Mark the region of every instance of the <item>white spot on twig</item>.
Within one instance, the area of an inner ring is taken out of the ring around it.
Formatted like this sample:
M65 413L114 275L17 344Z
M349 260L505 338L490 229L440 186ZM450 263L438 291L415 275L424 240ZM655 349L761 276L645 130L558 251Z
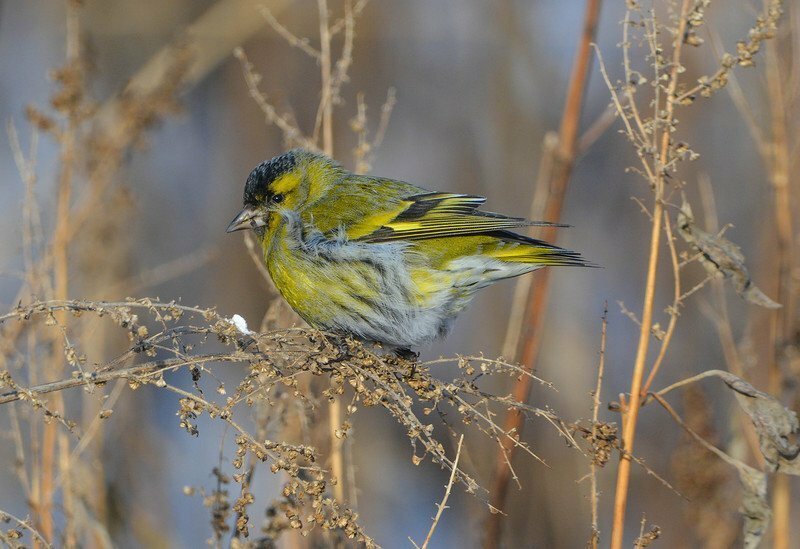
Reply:
M244 335L251 335L254 333L249 329L246 321L243 317L238 314L234 314L230 319L227 319L238 331Z

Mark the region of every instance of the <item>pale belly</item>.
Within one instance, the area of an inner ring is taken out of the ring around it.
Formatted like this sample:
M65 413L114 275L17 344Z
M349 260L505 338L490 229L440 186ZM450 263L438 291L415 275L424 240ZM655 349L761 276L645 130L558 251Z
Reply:
M357 250L338 250L333 255L311 254L295 250L282 254L271 254L267 262L268 269L279 291L296 312L314 328L355 336L361 339L383 343L392 347L411 348L417 347L445 334L453 318L463 306L444 272L429 271L425 277L428 284L423 293L411 274L411 270L424 268L405 256L402 246L387 245L388 250L380 249L366 257Z

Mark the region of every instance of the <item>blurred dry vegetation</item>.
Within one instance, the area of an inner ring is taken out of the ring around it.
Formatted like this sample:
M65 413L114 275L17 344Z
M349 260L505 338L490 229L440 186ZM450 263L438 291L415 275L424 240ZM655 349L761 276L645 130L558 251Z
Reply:
M389 2L382 0L36 1L0 4L0 102L7 133L1 150L0 266L0 542L10 547L215 546L247 547L408 546L561 547L793 546L800 512L798 423L800 359L798 313L797 163L800 152L800 8L797 2L680 0L555 2ZM487 195L491 209L571 224L570 229L540 233L603 267L546 271L484 291L448 337L413 361L303 326L274 291L251 239L223 234L251 166L294 145L325 151L353 169L412 181L431 188Z

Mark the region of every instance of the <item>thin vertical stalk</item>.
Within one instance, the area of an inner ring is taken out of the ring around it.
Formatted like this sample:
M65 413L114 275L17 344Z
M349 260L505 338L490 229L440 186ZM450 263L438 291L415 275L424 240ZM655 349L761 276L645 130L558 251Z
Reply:
M649 255L639 339L632 377L629 401L622 411L624 416L622 447L624 451L621 455L617 475L611 542L611 549L622 549L624 534L624 523L630 483L631 455L634 448L634 442L642 395L641 394L653 321L653 314L664 205L665 167L668 161L675 106L674 98L677 90L683 40L687 24L687 15L692 0L683 0L674 44L672 63L666 97L662 124L660 149L655 168L654 197Z
M56 220L51 250L53 261L53 298L61 300L68 298L69 274L68 269L69 231L72 195L76 135L79 123L75 109L70 109L66 126L59 136L61 148L60 159L61 170L59 174L57 185ZM41 481L37 504L37 511L40 530L44 538L52 542L54 534L53 512L55 488L54 484L56 461L56 443L58 436L58 424L54 420L43 426L41 452ZM66 62L67 70L75 70L80 56L77 7L74 2L67 0L66 5ZM63 369L64 356L59 333L56 329L51 344L49 374L55 378L60 377ZM60 394L53 396L53 405L59 409L63 407L63 400ZM63 325L66 317L64 312L55 313L56 324Z
M318 0L320 31L320 55L321 77L322 125L323 150L328 157L333 157L333 128L332 117L333 99L332 78L331 69L332 65L331 52L331 35L329 23L329 14L327 0Z
M601 397L602 383L604 374L608 315L608 308L606 302L602 318L601 338L597 379L596 387L593 395L592 418L592 440L596 440L597 434L598 415L601 402ZM590 464L590 480L591 532L589 544L591 549L597 549L599 542L599 523L598 502L599 496L597 486L597 465L593 458Z
M766 53L766 72L771 124L771 154L769 170L773 189L777 242L778 267L777 278L777 300L784 306L773 315L772 343L773 355L768 373L770 391L779 398L784 390L784 377L781 365L784 348L793 337L795 321L795 295L792 278L794 249L790 180L790 148L786 123L786 103L776 44L769 41ZM772 496L773 524L773 548L778 549L789 549L791 537L791 501L790 478L785 475L776 475Z
M575 161L579 125L585 92L592 64L591 45L595 39L602 0L587 0L582 31L570 79L559 135L559 141L553 168L546 182L550 190L544 214L545 220L557 222L560 218L567 187ZM533 286L528 295L520 360L524 369L530 373L534 370L541 343L541 326L546 306L549 286L549 272L544 270L537 284ZM491 488L490 504L492 509L499 510L504 506L512 473L510 463L515 451L514 438L504 437L495 459L495 466ZM492 511L487 518L484 545L486 549L499 547L502 533L502 515ZM524 423L524 416L516 410L509 410L506 414L502 429L514 437L520 437ZM513 398L519 402L526 402L530 394L532 377L520 376L513 387ZM556 235L554 227L545 227L540 235L543 239L553 241Z
M333 103L333 86L331 70L332 63L331 54L331 35L327 0L318 0L320 44L321 90L321 103L322 115L321 124L323 152L330 157L334 156L332 111ZM334 495L337 501L341 503L345 501L345 489L346 483L343 446L342 441L337 435L341 427L343 417L341 399L335 396L329 406L329 426L331 446L331 468L332 474L336 481L334 485Z

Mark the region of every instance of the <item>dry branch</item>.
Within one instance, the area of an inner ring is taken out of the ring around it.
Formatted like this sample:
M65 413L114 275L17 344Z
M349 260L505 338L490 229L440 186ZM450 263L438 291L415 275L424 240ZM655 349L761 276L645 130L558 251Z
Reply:
M454 481L488 504L486 491L458 464L460 453L450 460L433 424L427 423L415 408L421 405L428 411L453 414L497 445L512 443L535 459L533 450L500 429L492 419L501 409L517 408L524 417L542 417L576 448L577 444L570 433L576 428L558 418L552 411L534 408L505 397L496 397L480 389L477 381L499 375L513 377L529 374L516 365L480 357L461 357L453 360L460 374L448 383L432 376L429 367L442 361L415 364L392 356L382 356L350 338L344 340L311 330L291 329L264 333L242 332L235 323L209 309L147 299L115 303L65 300L24 304L0 317L0 325L19 321L32 331L42 327L59 331L61 326L48 327L46 322L57 314L80 323L84 317L106 318L130 336L131 346L111 362L90 368L77 366L90 362L75 349L76 359L70 377L27 387L6 371L0 372L0 406L20 401L50 418L60 419L71 430L74 426L61 409L51 409L41 396L79 388L102 400L108 382L120 379L133 389L146 385L178 395L180 426L194 437L199 434L198 418L204 414L227 423L236 431L240 457L251 454L272 464L272 471L287 471L291 487L312 498L320 514L308 527L318 525L372 543L358 524L356 515L338 500L326 497L326 488L333 486L331 474L316 464L319 456L316 447L260 440L251 435L236 418L257 402L273 407L280 386L296 388L302 378L313 377L328 384L322 394L329 400L344 401L350 391L348 415L361 406L381 406L406 429L416 463L426 458L450 471ZM213 372L232 362L247 366L238 370L244 376L233 391L216 391L227 396L217 402L199 385L204 375L219 377ZM186 390L167 380L189 370L196 389ZM237 528L246 531L246 513L241 515ZM223 351L210 351L209 345L229 347ZM232 464L239 470L243 461L237 458ZM303 471L313 477L312 481L298 475ZM243 487L242 496L249 500L249 492ZM244 482L248 474L233 476ZM295 392L296 398L312 398Z

